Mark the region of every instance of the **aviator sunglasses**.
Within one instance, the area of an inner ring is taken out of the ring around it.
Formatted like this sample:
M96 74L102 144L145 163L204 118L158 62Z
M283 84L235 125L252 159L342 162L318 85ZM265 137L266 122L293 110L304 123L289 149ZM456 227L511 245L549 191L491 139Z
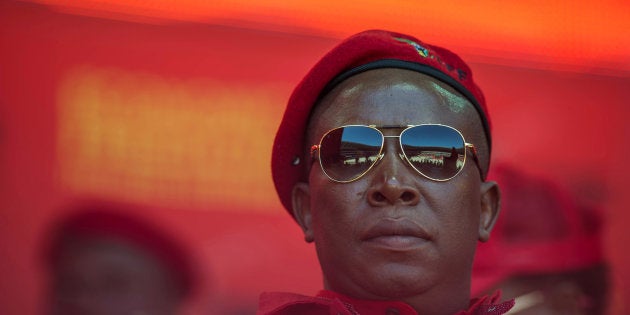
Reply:
M399 138L401 153L398 155L416 171L428 179L436 181L447 181L459 174L464 167L466 160L466 149L470 148L473 159L480 170L475 148L473 144L465 142L463 135L456 129L447 125L435 124L400 126L348 125L335 128L326 132L321 139L319 144L311 146L311 156L318 159L324 174L333 181L341 183L346 183L354 181L360 178L372 169L384 156L383 150L385 138ZM380 131L387 129L403 129L398 136L386 136Z

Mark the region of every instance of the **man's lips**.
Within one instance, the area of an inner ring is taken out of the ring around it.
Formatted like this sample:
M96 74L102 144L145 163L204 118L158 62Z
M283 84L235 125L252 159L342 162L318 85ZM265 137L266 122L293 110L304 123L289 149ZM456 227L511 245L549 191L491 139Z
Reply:
M404 250L419 246L432 239L431 235L423 228L418 224L411 220L403 218L404 219L387 218L379 220L375 225L370 227L361 239L377 246L395 250Z

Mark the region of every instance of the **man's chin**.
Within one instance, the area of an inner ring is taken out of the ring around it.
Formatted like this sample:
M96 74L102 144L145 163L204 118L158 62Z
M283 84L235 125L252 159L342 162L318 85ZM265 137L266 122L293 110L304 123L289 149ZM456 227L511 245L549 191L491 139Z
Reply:
M376 297L381 300L404 300L409 297L420 295L427 291L430 288L425 283L421 282L410 282L408 278L404 281L392 282L390 281L383 283L378 284L371 287L370 293Z
M371 300L404 300L407 298L423 294L431 288L431 280L425 277L404 275L393 275L389 274L388 277L382 277L386 274L381 274L371 277L372 281L366 281L369 279L367 275L359 279L352 285L353 289L340 291L333 288L330 290L347 295L353 298Z

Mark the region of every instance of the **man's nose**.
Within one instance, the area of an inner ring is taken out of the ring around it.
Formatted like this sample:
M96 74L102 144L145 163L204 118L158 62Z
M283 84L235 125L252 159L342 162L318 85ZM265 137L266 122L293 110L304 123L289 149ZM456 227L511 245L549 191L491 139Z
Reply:
M383 157L373 171L372 181L367 193L368 202L374 206L395 205L395 204L412 206L418 204L420 199L420 193L415 184L415 175L405 161L399 146L397 142L389 141L391 143L386 143L386 151Z

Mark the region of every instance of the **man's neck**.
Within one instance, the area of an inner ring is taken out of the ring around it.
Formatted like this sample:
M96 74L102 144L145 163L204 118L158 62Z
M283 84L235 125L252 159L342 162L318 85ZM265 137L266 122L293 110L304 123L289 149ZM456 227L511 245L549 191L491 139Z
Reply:
M350 294L336 291L336 290L326 289L337 294L340 294L347 298L352 305L364 301L382 301L403 302L415 310L418 314L427 315L452 315L469 308L470 304L469 287L467 284L460 287L442 288L433 288L433 290L409 297L397 297L369 295L369 294L357 296L356 294Z
M406 303L415 309L418 314L427 315L452 315L464 310L467 310L470 304L470 298L469 291L465 289L453 289L440 292L435 290L411 297L402 299L401 301Z

